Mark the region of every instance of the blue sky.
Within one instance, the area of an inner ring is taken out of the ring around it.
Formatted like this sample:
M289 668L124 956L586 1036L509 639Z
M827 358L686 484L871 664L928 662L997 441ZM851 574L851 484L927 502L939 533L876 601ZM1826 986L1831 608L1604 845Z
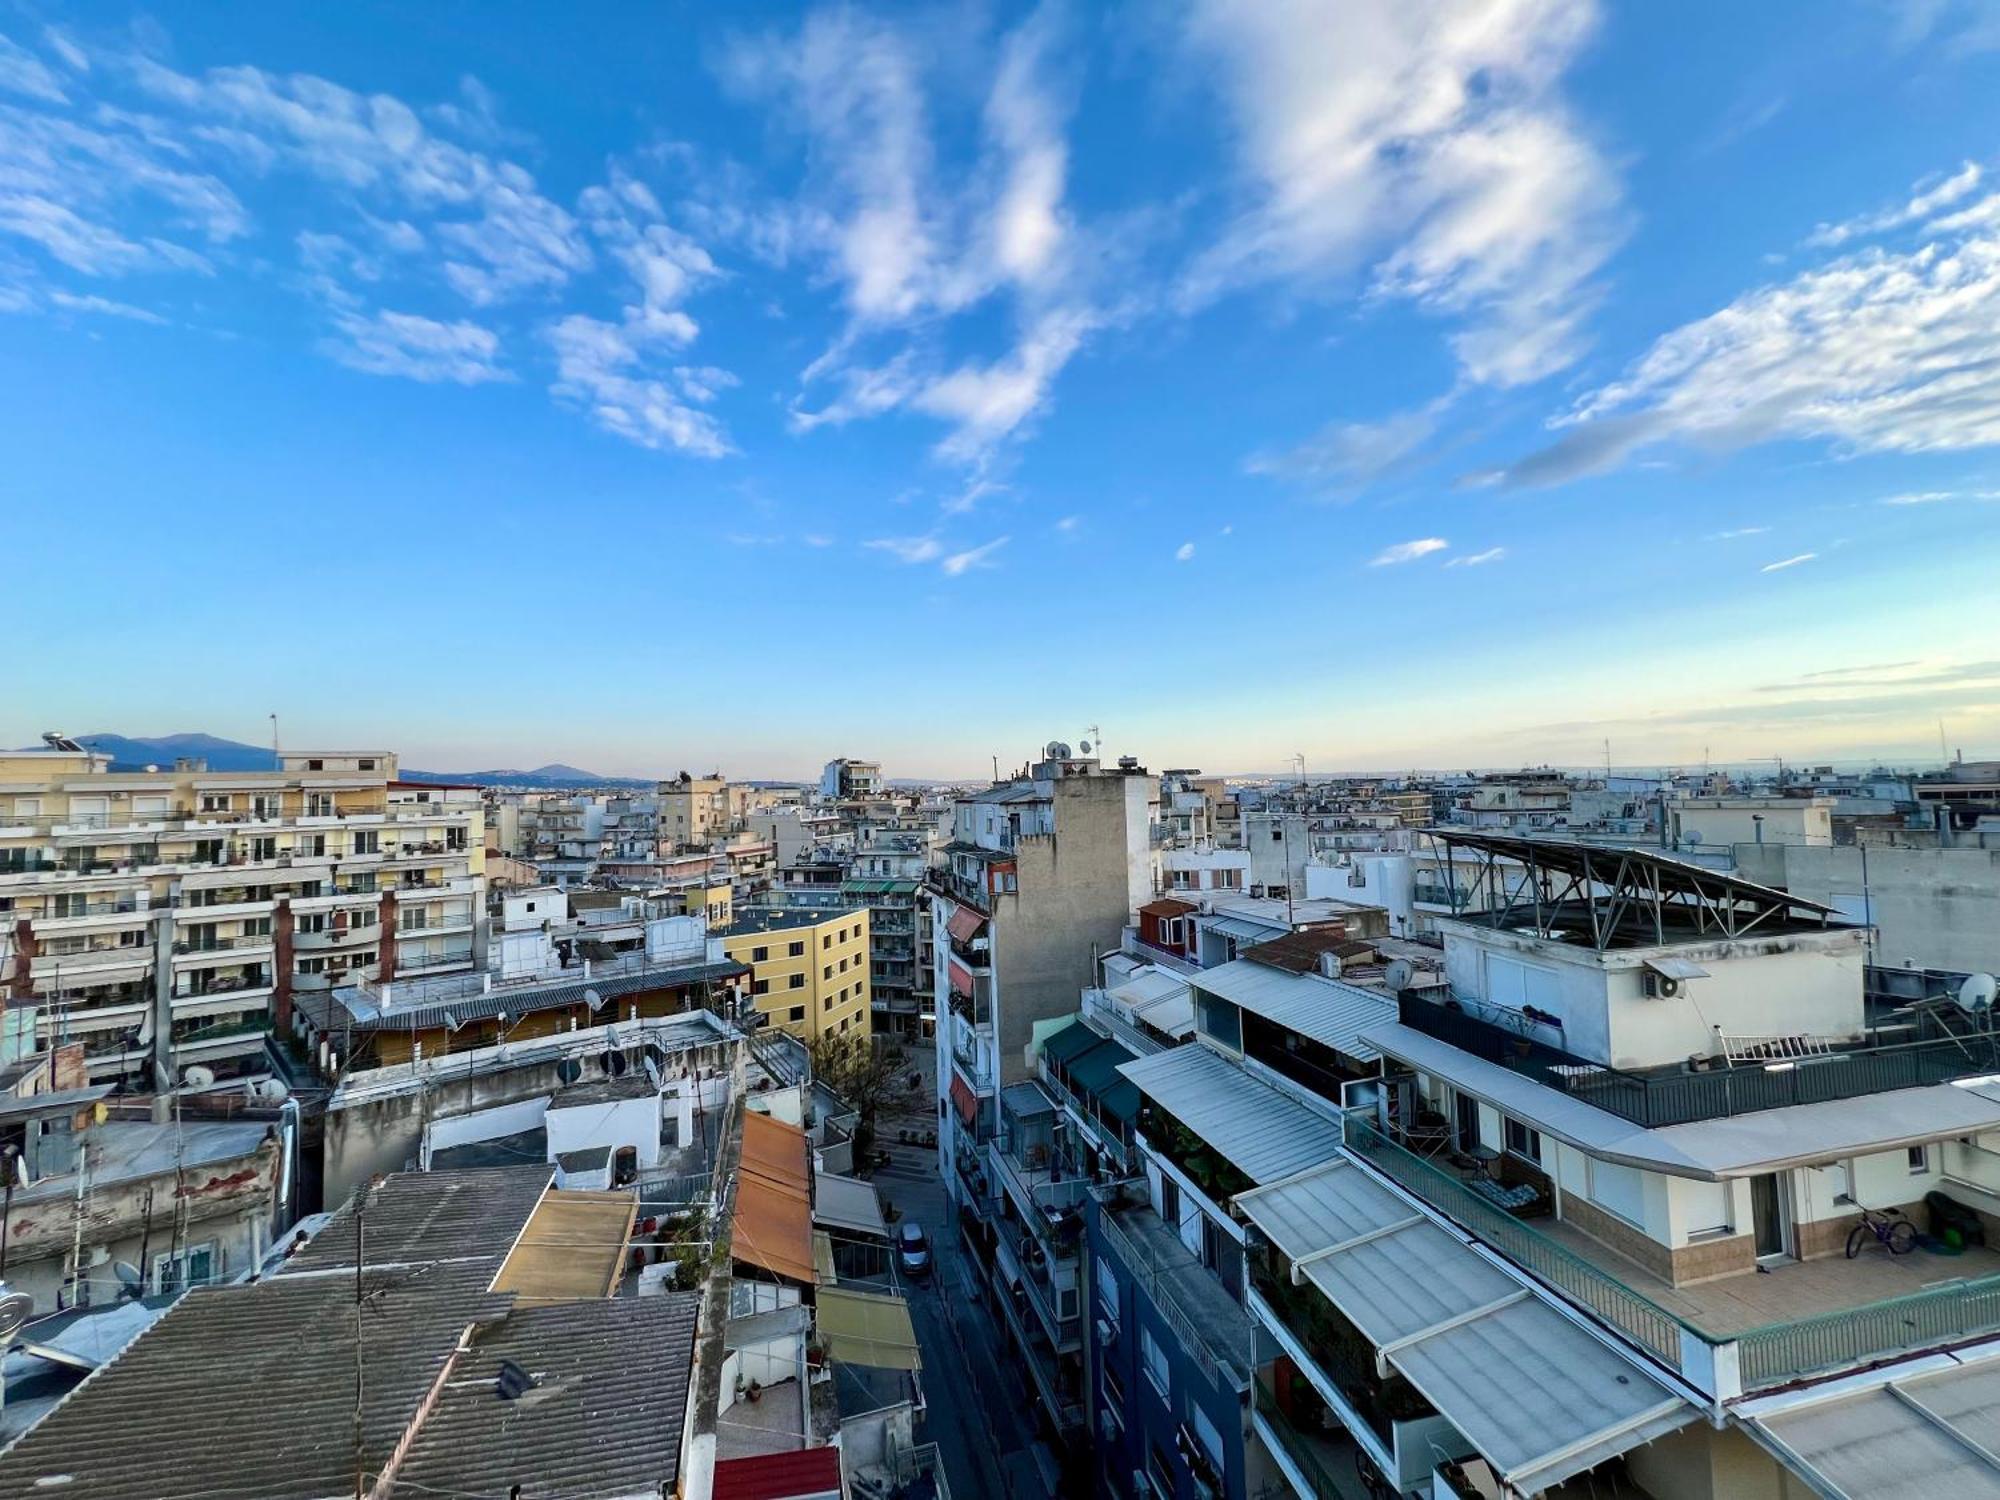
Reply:
M741 775L801 773L834 753L880 756L893 774L967 774L1100 724L1110 751L1221 770L1598 762L1653 764L1759 756L1936 758L1940 729L1969 755L2000 753L2000 651L1989 605L2000 527L2000 12L1948 2L1597 7L1583 0L1132 5L596 8L587 24L546 5L58 7L0 2L0 533L9 644L0 743L50 728L261 736L276 711L291 742L388 744L432 768L564 760L619 774L719 763Z

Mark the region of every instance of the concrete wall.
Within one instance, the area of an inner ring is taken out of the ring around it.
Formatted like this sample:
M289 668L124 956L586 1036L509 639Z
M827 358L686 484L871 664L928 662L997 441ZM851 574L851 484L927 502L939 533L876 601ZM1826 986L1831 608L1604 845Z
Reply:
M1739 868L1751 878L1782 886L1791 893L1873 921L1878 930L1875 961L1895 968L1913 959L1917 966L1962 971L2000 972L2000 849L1871 847L1866 850L1865 889L1862 847L1770 846L1738 845L1735 852Z
M550 1108L544 1118L550 1160L570 1151L596 1146L631 1147L636 1150L638 1166L642 1169L657 1167L661 1159L662 1105L657 1095L569 1107Z
M1656 1500L1810 1500L1816 1491L1788 1471L1740 1430L1728 1428L1718 1431L1699 1421L1677 1432L1631 1451L1626 1458L1630 1475Z
M1715 1052L1715 1029L1735 1035L1808 1034L1852 1037L1862 1031L1865 934L1858 929L1826 934L1674 944L1662 949L1622 949L1600 955L1592 948L1489 929L1454 925L1445 931L1445 970L1455 993L1513 1007L1512 996L1495 988L1505 961L1525 966L1530 975L1529 1003L1564 1019L1561 1028L1546 1027L1538 1038L1581 1056L1620 1067L1647 1067ZM1648 998L1644 993L1644 961L1655 954L1690 960L1709 970L1708 977L1687 981L1676 998Z

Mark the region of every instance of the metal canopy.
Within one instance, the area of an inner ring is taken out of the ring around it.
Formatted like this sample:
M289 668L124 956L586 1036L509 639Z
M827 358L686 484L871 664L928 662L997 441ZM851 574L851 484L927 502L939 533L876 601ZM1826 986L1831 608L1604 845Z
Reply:
M1341 1126L1199 1043L1195 1042L1122 1064L1118 1070L1152 1102L1179 1121L1256 1184L1269 1183L1338 1156L1341 1143Z
M1446 827L1425 830L1437 844L1474 854L1493 904L1483 911L1463 911L1452 859L1442 861L1456 917L1496 927L1532 926L1538 933L1576 926L1595 949L1657 945L1675 941L1756 936L1853 926L1833 908L1652 850L1529 838Z
M1749 1419L1752 1434L1822 1495L1855 1499L1890 1493L1948 1496L1953 1500L2000 1500L2000 1361L1990 1360L1891 1382L1858 1392L1775 1411Z

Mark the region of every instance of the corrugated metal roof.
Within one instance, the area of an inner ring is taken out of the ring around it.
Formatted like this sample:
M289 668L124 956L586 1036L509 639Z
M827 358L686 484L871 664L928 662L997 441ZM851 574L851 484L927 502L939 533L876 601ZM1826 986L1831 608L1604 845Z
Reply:
M515 1244L553 1179L553 1169L543 1162L534 1165L394 1174L375 1188L366 1210L363 1239L366 1264L416 1263L447 1257L504 1256ZM355 1265L354 1197L350 1198L309 1243L284 1263L280 1277Z
M816 1179L813 1221L817 1224L829 1225L850 1234L863 1234L887 1240L889 1230L882 1213L879 1195L873 1184L862 1180L830 1173L819 1173Z
M1270 1183L1330 1160L1339 1153L1342 1132L1336 1123L1244 1071L1204 1045L1195 1043L1123 1064L1119 1071L1147 1097L1190 1129L1257 1184Z
M1002 1090L1002 1102L1015 1116L1024 1118L1055 1113L1057 1105L1037 1083L1025 1082L1008 1086Z
M518 1483L524 1495L600 1496L654 1494L676 1481L691 1376L699 1292L656 1297L587 1301L516 1312L496 1328L481 1331L427 1417L396 1476L395 1493L505 1494ZM493 1383L502 1360L509 1360L538 1378L532 1399L500 1400Z
M1781 1453L1786 1463L1822 1494L1848 1498L1892 1494L1948 1496L1955 1500L1996 1500L2000 1495L2000 1466L1992 1456L2000 1450L2000 1361L1989 1361L1893 1381L1877 1387L1751 1418L1752 1431Z
M1281 924L1268 924L1241 917L1227 916L1202 921L1198 924L1204 930L1234 938L1241 942L1262 942L1282 933L1287 929Z
M1394 998L1317 975L1296 973L1243 958L1190 976L1191 984L1361 1062L1373 1062L1381 1053L1360 1034L1386 1024L1395 1024L1398 1012Z

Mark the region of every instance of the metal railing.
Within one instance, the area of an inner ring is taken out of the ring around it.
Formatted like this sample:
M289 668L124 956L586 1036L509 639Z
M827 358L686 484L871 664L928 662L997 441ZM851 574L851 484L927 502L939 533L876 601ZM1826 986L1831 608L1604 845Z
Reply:
M1801 1104L1827 1102L2000 1071L2000 1037L1990 1033L1857 1048L1786 1060L1717 1066L1704 1071L1635 1073L1603 1065L1552 1048L1468 1014L1425 1001L1406 999L1400 1007L1401 1022L1473 1055L1645 1127L1661 1127Z
M1250 1379L1257 1365L1255 1332L1246 1319L1243 1339L1231 1346L1200 1330L1193 1316L1183 1307L1184 1299L1173 1277L1186 1274L1211 1275L1188 1253L1180 1266L1162 1266L1117 1222L1108 1204L1102 1204L1096 1219L1100 1238L1137 1280L1209 1382L1218 1387L1240 1387Z
M1471 1190L1464 1183L1393 1142L1370 1123L1350 1111L1343 1124L1346 1148L1469 1232L1672 1367L1682 1367L1681 1331L1689 1325L1640 1293L1546 1237Z
M1902 1297L1749 1330L1736 1336L1740 1374L1745 1390L1780 1384L1817 1372L1864 1363L1891 1354L1944 1346L2000 1331L2000 1274L1930 1288Z
M1260 1373L1254 1384L1255 1408L1305 1479L1318 1500L1347 1500L1351 1487L1337 1481L1279 1406L1275 1391Z

